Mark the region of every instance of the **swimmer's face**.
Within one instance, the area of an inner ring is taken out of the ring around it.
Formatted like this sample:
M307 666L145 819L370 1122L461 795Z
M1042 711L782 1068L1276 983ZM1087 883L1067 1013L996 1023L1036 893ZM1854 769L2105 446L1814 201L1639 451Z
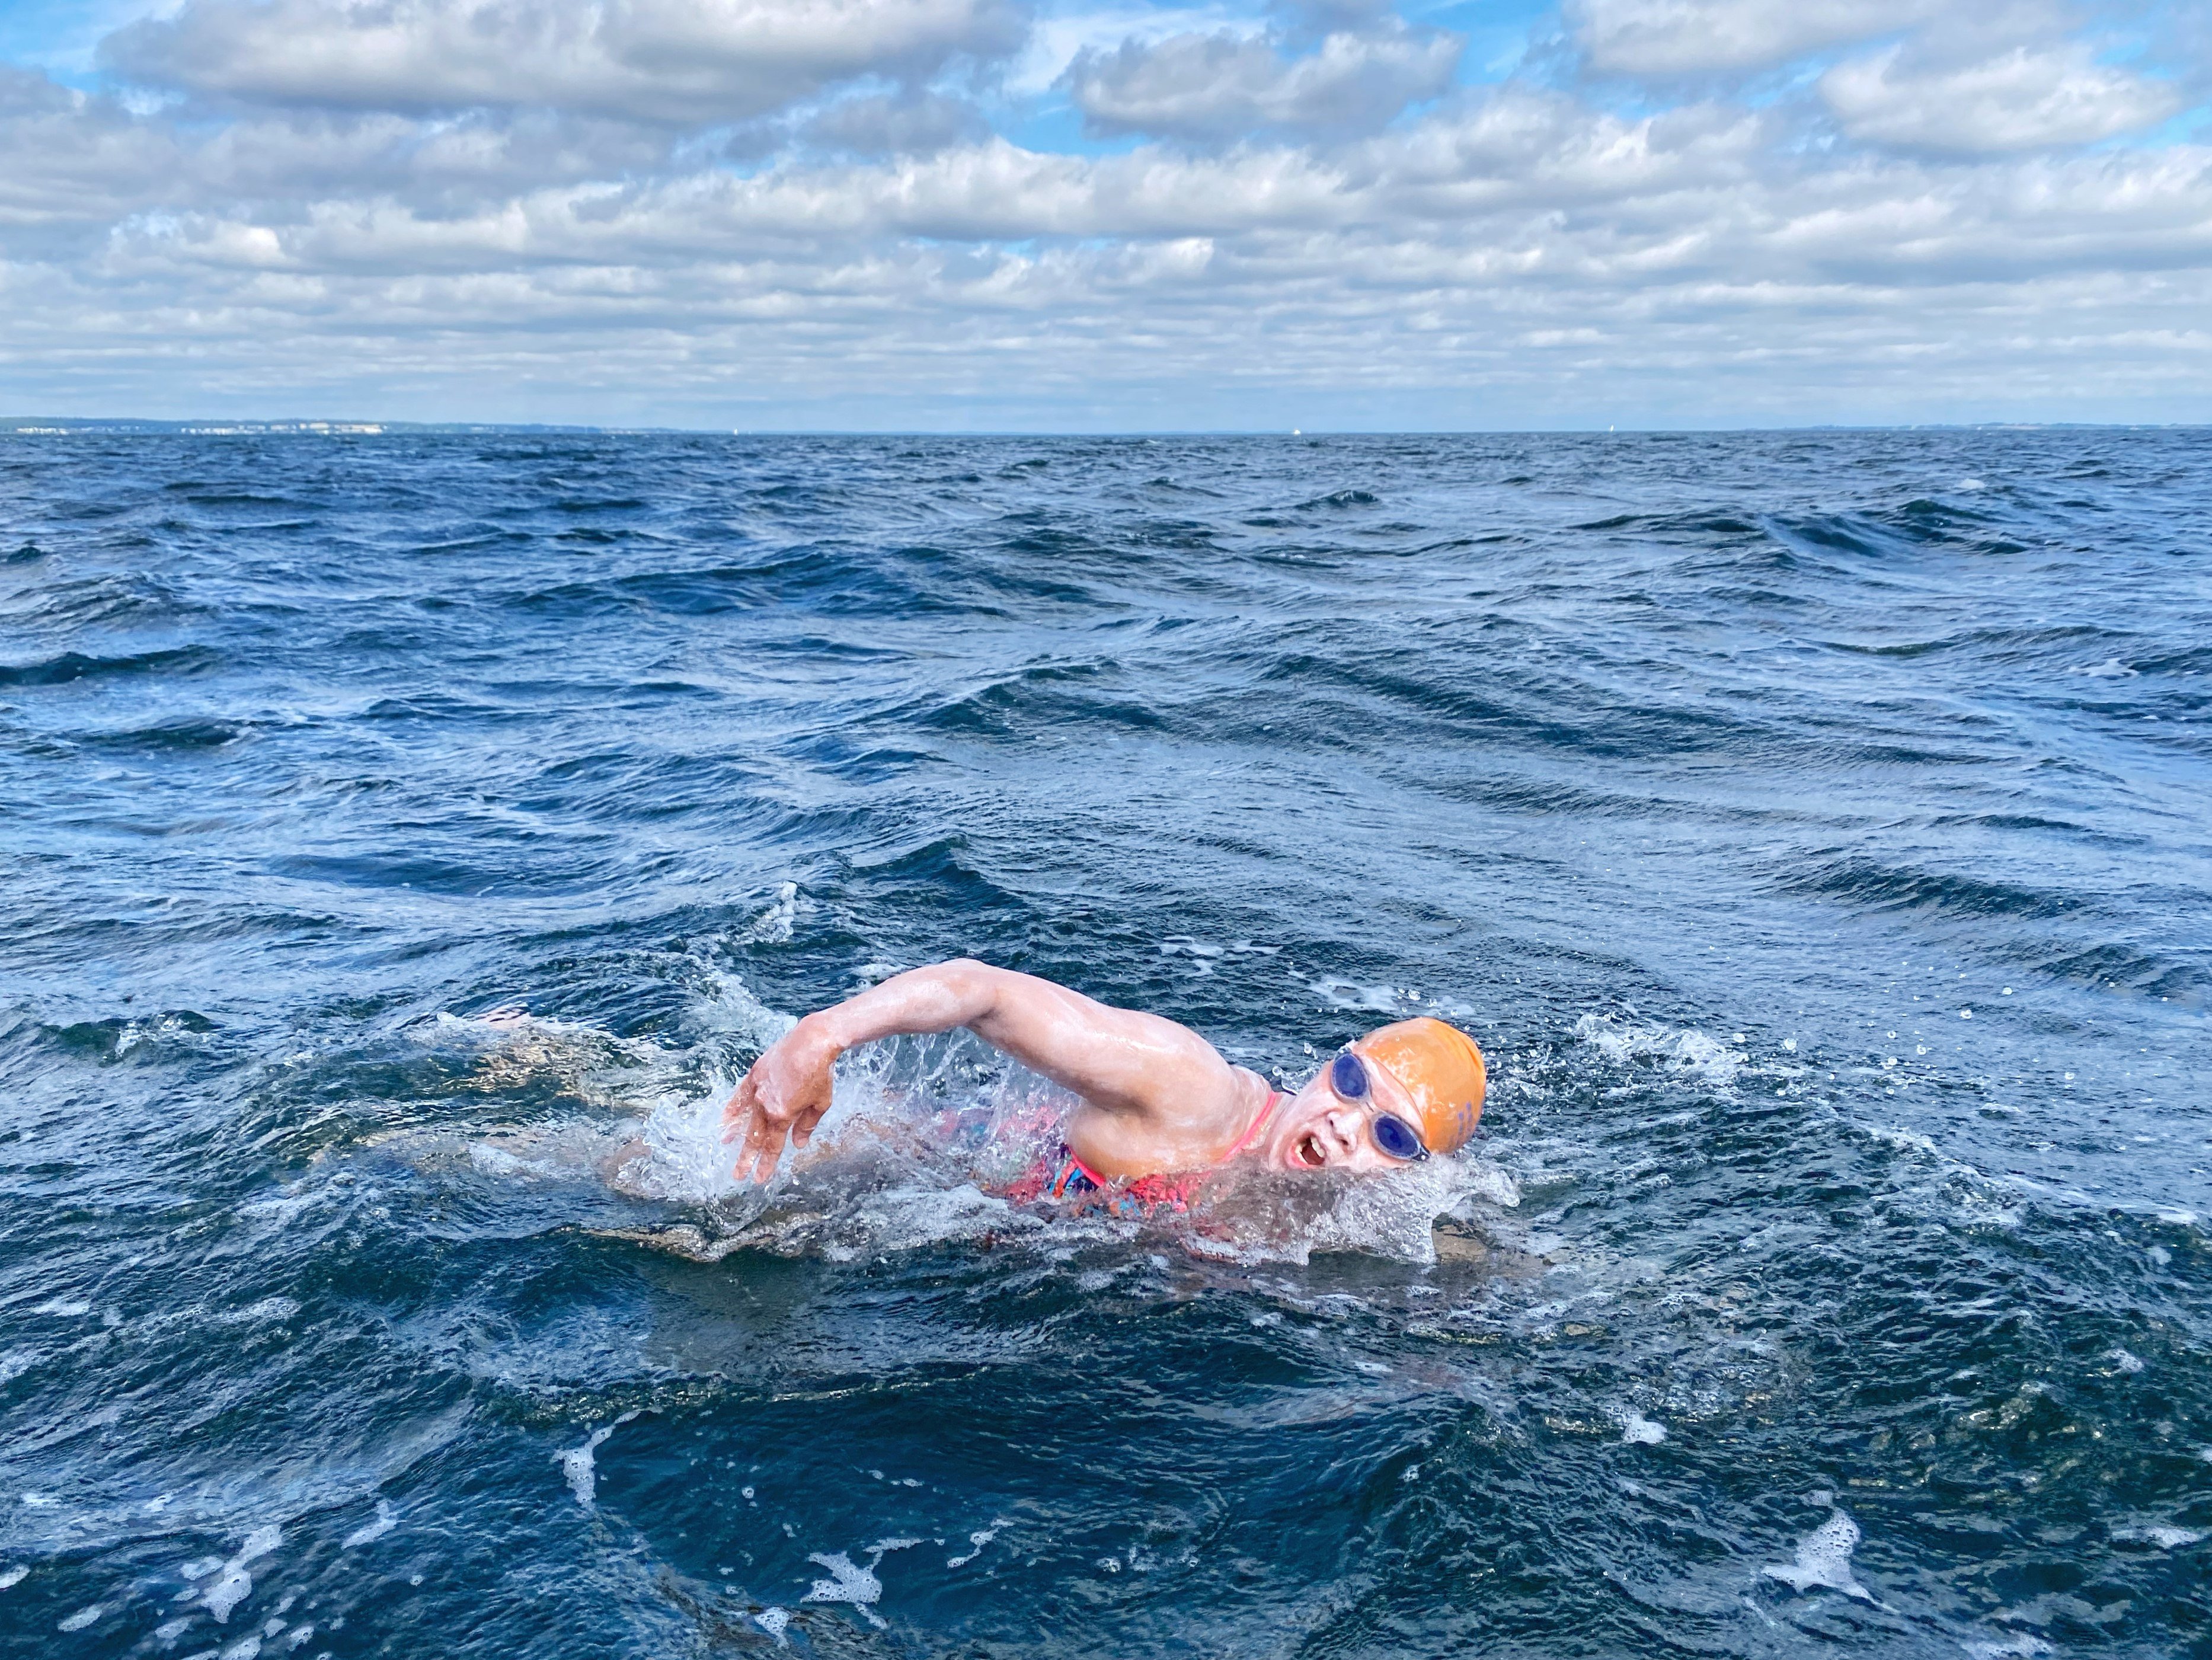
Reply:
M1331 1169L1363 1173L1403 1169L1405 1162L1385 1155L1376 1143L1371 1123L1376 1112L1389 1112L1413 1125L1421 1122L1413 1098L1388 1070L1370 1060L1364 1063L1369 1085L1365 1098L1351 1098L1339 1093L1333 1085L1331 1066L1325 1065L1280 1107L1266 1145L1265 1158L1270 1167L1306 1173Z

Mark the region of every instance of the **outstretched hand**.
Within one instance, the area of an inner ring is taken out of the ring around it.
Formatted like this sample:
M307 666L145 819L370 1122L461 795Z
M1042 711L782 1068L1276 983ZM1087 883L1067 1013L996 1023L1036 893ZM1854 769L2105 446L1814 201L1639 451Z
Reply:
M732 1173L735 1179L765 1183L772 1177L787 1141L804 1148L832 1101L832 1069L838 1052L834 1045L820 1042L803 1021L763 1054L738 1085L723 1110L723 1141L743 1139Z

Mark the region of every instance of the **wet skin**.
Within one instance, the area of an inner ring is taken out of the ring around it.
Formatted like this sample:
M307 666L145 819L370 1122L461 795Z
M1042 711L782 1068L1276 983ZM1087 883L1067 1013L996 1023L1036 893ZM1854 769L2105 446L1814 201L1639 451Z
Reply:
M902 973L833 1007L807 1016L759 1057L724 1108L724 1139L740 1142L734 1176L764 1183L773 1175L787 1144L805 1148L830 1104L835 1060L854 1045L895 1034L940 1032L961 1026L1082 1098L1064 1133L1070 1149L1100 1175L1125 1179L1211 1166L1228 1158L1266 1110L1272 1089L1256 1073L1231 1064L1194 1031L1159 1017L1103 1005L1056 983L962 958ZM1284 1171L1382 1171L1401 1164L1376 1146L1370 1126L1377 1110L1419 1122L1410 1096L1384 1067L1369 1061L1370 1098L1351 1101L1335 1091L1327 1066L1279 1105L1244 1156Z

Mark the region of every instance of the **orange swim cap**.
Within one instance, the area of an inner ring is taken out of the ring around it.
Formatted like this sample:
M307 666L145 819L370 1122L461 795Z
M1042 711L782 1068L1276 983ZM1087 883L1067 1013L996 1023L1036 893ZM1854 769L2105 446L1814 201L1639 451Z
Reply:
M1351 1046L1354 1051L1387 1068L1413 1098L1419 1111L1423 1143L1433 1153L1451 1153L1470 1139L1479 1121L1486 1089L1486 1067L1480 1049L1469 1037L1441 1020L1419 1017L1378 1028Z

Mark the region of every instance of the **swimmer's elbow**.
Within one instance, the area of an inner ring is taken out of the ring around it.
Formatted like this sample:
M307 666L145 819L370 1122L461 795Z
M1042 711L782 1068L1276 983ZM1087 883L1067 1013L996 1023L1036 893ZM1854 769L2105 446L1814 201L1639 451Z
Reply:
M957 1003L961 1012L957 1024L969 1025L994 1012L999 1005L999 995L1008 973L971 958L953 958L936 964L930 971L939 988Z
M945 960L935 965L930 972L939 983L968 1000L981 998L988 1001L995 990L993 982L1000 972L977 959L963 957Z

